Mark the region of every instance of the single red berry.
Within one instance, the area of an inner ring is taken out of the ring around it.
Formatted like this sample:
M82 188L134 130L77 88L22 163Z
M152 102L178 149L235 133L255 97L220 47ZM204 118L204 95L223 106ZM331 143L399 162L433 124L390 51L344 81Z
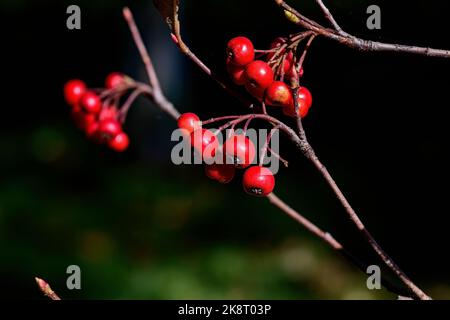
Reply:
M240 66L244 66L254 60L255 53L254 52L254 47L252 43L248 38L240 36L241 37L236 37L230 40L227 45L227 61L236 65Z
M246 170L243 176L243 186L245 191L249 194L257 196L266 196L272 192L274 188L275 184L275 179L273 174L268 168L259 166L252 166Z
M310 92L307 88L303 87L301 87L298 91L298 113L301 118L303 118L307 115L312 104L312 96ZM293 103L288 106L283 107L283 113L291 117L295 117L295 107L294 103Z
M223 150L228 161L225 163L230 163L234 165L239 168L245 168L249 166L254 161L256 153L255 147L253 143L249 138L242 134L234 134L226 140L223 146Z
M105 82L105 86L107 89L111 89L115 88L123 83L124 79L124 75L122 73L116 72L111 72L106 78Z
M247 91L257 98L262 99L265 89L271 85L274 79L274 75L273 71L269 65L265 62L260 60L256 60L247 65L245 72L246 82L245 87Z
M240 85L244 85L246 82L245 71L245 67L233 65L232 63L227 63L227 71L229 75L235 84Z
M110 107L104 107L100 112L99 116L99 120L110 119L117 119L119 114L117 108L113 106L108 106Z
M201 122L199 118L196 114L192 113L185 113L181 115L180 116L177 121L178 127L185 130L190 134L194 131L201 128Z
M212 164L210 165L206 165L205 168L205 172L208 178L219 182L225 184L230 182L233 178L235 174L235 167L231 165L225 164Z
M90 138L94 138L96 135L98 131L99 124L98 121L86 121L84 129L85 132L87 137Z
M275 81L266 89L265 96L265 100L266 104L274 106L279 106L286 107L290 106L293 102L293 95L291 90L287 84L281 81Z
M78 104L82 95L84 94L86 90L86 86L84 82L80 80L76 79L72 79L74 80L70 80L65 84L64 89L64 93L66 102L72 106Z
M104 119L99 122L98 131L101 136L103 140L109 140L113 138L122 132L122 127L120 123L117 120L113 119Z
M109 140L108 141L108 146L113 150L118 152L122 152L126 150L128 148L129 144L129 139L128 135L124 132L121 132L118 134L113 138Z
M102 104L100 99L98 95L92 91L88 91L83 94L83 95L80 100L80 104L84 111L88 113L96 114L100 112Z
M201 154L203 160L208 160L214 158L219 146L218 140L214 133L207 129L201 128L192 132L190 136L190 140L191 144L197 152Z

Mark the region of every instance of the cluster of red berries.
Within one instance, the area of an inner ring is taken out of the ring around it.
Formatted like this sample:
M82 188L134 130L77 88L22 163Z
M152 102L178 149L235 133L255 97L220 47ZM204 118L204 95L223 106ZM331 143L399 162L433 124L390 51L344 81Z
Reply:
M64 87L64 93L66 101L72 108L72 117L76 125L85 132L86 136L97 143L104 143L113 150L119 152L125 151L129 145L129 139L127 134L123 131L120 119L120 113L116 106L108 104L106 100L102 101L102 96L93 90L89 90L84 82L78 79L68 80ZM105 82L106 90L112 91L121 86L125 79L125 75L115 72L108 75Z
M227 71L234 83L245 86L246 90L253 96L260 101L264 101L267 105L274 106L281 106L284 114L292 117L296 116L295 109L294 96L291 89L283 80L289 80L295 77L300 78L303 73L303 68L297 72L293 51L286 50L286 46L282 47L287 41L283 38L276 38L271 44L266 58L267 62L262 60L255 60L255 50L252 42L246 37L239 36L230 40L227 45L227 62L226 60ZM306 116L312 104L312 96L308 89L304 87L300 87L297 92L298 113L301 118ZM273 62L275 54L280 57L278 66L274 64L274 69L268 64Z
M254 161L256 154L256 149L252 141L243 134L231 134L221 146L215 134L210 130L202 128L202 124L198 116L193 113L184 113L178 119L178 127L185 131L185 136L189 138L192 146L202 157L203 161L207 162L214 158L222 157L224 163L205 164L205 172L208 177L221 183L227 183L231 181L235 175L236 169L246 169L243 178L243 186L245 191L251 195L260 196L265 196L269 194L273 191L275 184L275 178L271 171L267 168L259 166L250 166Z

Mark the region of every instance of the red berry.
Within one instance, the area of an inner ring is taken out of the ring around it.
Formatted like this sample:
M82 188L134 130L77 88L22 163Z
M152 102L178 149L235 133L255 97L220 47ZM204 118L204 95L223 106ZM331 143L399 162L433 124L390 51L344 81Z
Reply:
M245 191L249 194L257 196L265 196L269 194L273 191L275 184L275 179L272 173L268 168L259 166L254 166L247 169L244 174L243 179L243 186Z
M85 132L87 137L89 138L93 138L97 132L98 128L98 122L96 117L92 114L88 114L84 116L84 132Z
M108 89L112 89L118 86L123 83L124 79L124 75L122 73L116 72L111 72L106 78L105 83L105 87Z
M201 154L203 160L208 160L214 158L214 157L219 146L218 140L214 133L207 129L201 128L192 132L190 136L190 140L191 144L197 152Z
M194 131L201 128L201 122L199 118L196 114L192 113L184 113L178 118L177 123L179 128L185 130L190 134Z
M217 181L224 184L229 183L233 178L235 174L235 167L231 165L223 164L212 164L210 165L206 165L205 168L205 172L207 176L208 177L213 180Z
M244 85L246 82L245 71L245 67L233 65L232 63L227 63L227 71L229 75L235 84L240 85Z
M76 79L74 79L67 82L64 87L64 93L66 102L71 105L77 105L81 97L85 92L86 90L86 86L84 82L80 80Z
M264 90L272 84L274 76L273 72L269 65L265 62L260 60L255 60L248 65L245 70L245 75L247 80L245 86L248 92L257 98L261 100L264 94Z
M283 82L279 81L275 81L266 89L265 96L265 100L266 104L274 106L279 106L286 107L290 106L293 102L293 95L291 90L288 85Z
M113 138L109 140L108 141L108 146L113 150L118 152L122 152L126 150L128 148L129 144L129 140L128 136L125 132L121 132L118 134Z
M244 37L235 37L228 42L227 47L227 57L228 55L227 61L236 65L240 66L244 66L254 60L255 53L254 52L254 47L252 43L248 38Z
M99 122L98 131L101 136L104 140L109 140L113 138L123 131L120 123L116 120L112 119L104 119Z
M300 87L298 91L298 108L299 106L298 113L302 119L303 118L307 115L310 108L312 104L312 96L308 89L304 87ZM294 117L295 117L295 107L294 103L293 103L288 106L283 107L283 113L289 116Z
M92 113L95 114L100 112L102 104L100 99L98 95L93 92L89 91L88 91L83 94L83 95L80 100L80 104L84 111L88 113Z
M118 115L118 111L116 107L112 106L108 107L103 107L99 115L99 120L110 119L117 119Z
M223 146L224 152L227 158L230 158L232 162L236 167L241 168L245 168L249 166L254 161L256 152L255 147L252 141L243 134L235 134L226 140ZM226 162L229 163L229 161Z

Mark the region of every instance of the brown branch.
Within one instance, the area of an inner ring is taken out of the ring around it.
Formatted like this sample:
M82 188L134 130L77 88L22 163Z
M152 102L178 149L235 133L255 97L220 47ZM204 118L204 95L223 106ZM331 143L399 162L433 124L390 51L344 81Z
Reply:
M42 279L35 277L35 280L39 288L45 296L49 297L52 300L61 300L61 299L51 288L47 282Z
M345 34L342 29L336 21L328 9L324 4L322 0L315 0L320 7L324 15L338 33L343 34Z
M369 241L377 250L376 250L389 267L393 268L399 276L407 285L418 298L430 298L416 287L381 249L372 238L347 201L327 170L319 161L306 139L300 118L298 118L299 134L298 134L288 126L277 119L265 114L251 114L242 116L229 122L225 125L233 124L252 118L257 118L265 120L280 128L303 153L306 156L314 163L333 189L353 219L364 234L369 237ZM269 196L269 201L298 222L311 232L326 242L333 248L340 252L344 252L342 245L327 233L324 232L297 212L288 206L273 194ZM176 11L174 17L175 34L180 46L181 51L186 50L187 55L206 72L211 76L209 69L193 54L184 44L179 33L179 23ZM127 8L124 8L124 15L129 25L133 35L133 38L139 48L146 50L144 45L141 46L142 41L131 14ZM155 99L153 94L149 93L148 95L153 98L156 105L162 110L172 115L179 113L171 103L165 99ZM144 58L149 55L140 51L143 62L151 64L151 60ZM362 266L352 260L348 252L343 255L356 265ZM154 90L161 90L158 85L151 88ZM150 80L150 75L153 71L147 67ZM170 108L167 107L166 103L170 103ZM156 85L151 79L151 84ZM161 96L164 97L161 91Z
M370 51L379 52L384 51L393 52L414 54L432 57L450 58L450 50L435 49L426 47L411 46L407 45L385 43L363 39L349 34L341 29L330 29L313 22L302 15L296 10L290 6L283 0L274 0L276 4L285 10L285 13L288 12L288 17L290 21L308 30L310 30L324 37L338 42L349 47L363 51ZM335 21L332 15L321 0L316 0L319 4L328 20L336 22Z
M330 233L324 231L315 225L315 224L293 209L273 193L270 193L267 197L271 204L278 208L289 216L311 233L317 237L339 253L352 264L360 269L364 274L367 270L368 264L361 261L344 248L342 244L335 239ZM386 278L382 276L381 282L384 287L391 292L404 296L409 297L410 293L395 285Z
M324 165L320 161L307 139L300 116L298 114L298 103L297 98L298 92L298 88L294 88L294 99L298 134L301 140L299 148L304 155L311 161L321 174L337 197L343 207L352 221L357 227L372 248L382 260L399 278L411 291L418 299L432 299L427 295L417 286L407 276L380 246L375 240L371 233L367 230L359 217L353 209L336 183ZM350 46L356 45L360 43L364 43L371 48L375 48L374 43L359 39L347 34L342 31L336 30L335 31L323 28L318 28L321 29L318 33L325 36L331 35L333 40L346 38L344 43ZM281 0L275 0L276 3L293 14L298 18L297 22L306 28L315 29L316 27L304 22L303 17L294 9ZM382 45L386 47L395 46L402 48L406 52L414 52L414 50L431 50L423 48L403 46L378 43L378 45ZM322 8L326 16L334 21L334 19L329 11L325 6L322 1L316 0ZM352 39L349 43L348 39ZM409 48L407 51L405 48Z
M152 99L155 104L158 105L161 110L168 113L172 117L176 120L180 114L174 107L172 103L165 97L160 86L158 78L155 71L154 67L135 22L132 13L126 6L123 10L123 15L128 25L134 41L138 49L146 69L152 91L149 95Z

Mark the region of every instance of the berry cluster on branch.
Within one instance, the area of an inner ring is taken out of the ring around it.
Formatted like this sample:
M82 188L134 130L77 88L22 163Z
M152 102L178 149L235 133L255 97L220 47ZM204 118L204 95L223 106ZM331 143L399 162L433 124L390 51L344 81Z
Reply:
M307 140L302 120L307 114L312 104L312 96L308 89L299 84L303 74L303 62L312 41L317 37L328 38L346 46L364 51L391 51L449 58L450 51L445 50L384 43L360 39L342 30L322 0L315 0L332 28L324 27L313 20L306 17L282 0L273 0L282 9L288 20L304 29L303 31L288 37L280 37L274 40L268 50L255 50L253 44L248 38L238 37L231 39L227 44L226 68L232 82L245 88L261 105L261 112L237 116L225 116L204 121L192 113L181 114L163 94L151 60L145 47L132 15L128 8L124 8L124 15L147 72L149 84L139 83L125 76L109 77L105 89L95 90L87 90L85 84L79 80L73 80L66 83L65 92L66 100L71 105L76 123L90 137L95 136L95 140L106 143L114 150L123 151L128 145L128 141L119 147L110 145L114 139L123 132L121 128L129 108L138 95L144 94L159 108L175 119L194 149L201 154L203 158L215 156L219 153L225 158L231 158L231 164L205 164L205 172L208 177L224 184L232 180L237 168L244 168L243 185L246 192L254 195L265 196L274 205L346 258L364 272L368 263L363 262L347 251L341 243L285 203L272 192L276 181L271 171L262 165L250 166L255 153L254 147L246 139L236 135L230 135L221 147L214 132L202 126L218 121L229 120L218 131L245 121L244 130L252 119L263 119L272 125L272 131L278 129L287 136L320 173L341 204L350 219L379 258L407 288L400 288L384 277L382 282L385 287L399 295L426 300L431 298L418 287L394 262L380 246L369 232ZM182 39L178 14L179 0L154 0L155 4L171 29L171 36L181 52L191 59L198 67L211 77L224 89L249 107L249 99L238 92L226 81L213 72L193 53ZM281 107L284 114L296 119L297 126L295 130L283 122L267 113L266 106ZM308 39L300 57L296 55L300 41ZM119 108L120 98L132 90L124 104ZM114 122L115 126L102 124L106 118ZM257 55L265 58L255 60Z

